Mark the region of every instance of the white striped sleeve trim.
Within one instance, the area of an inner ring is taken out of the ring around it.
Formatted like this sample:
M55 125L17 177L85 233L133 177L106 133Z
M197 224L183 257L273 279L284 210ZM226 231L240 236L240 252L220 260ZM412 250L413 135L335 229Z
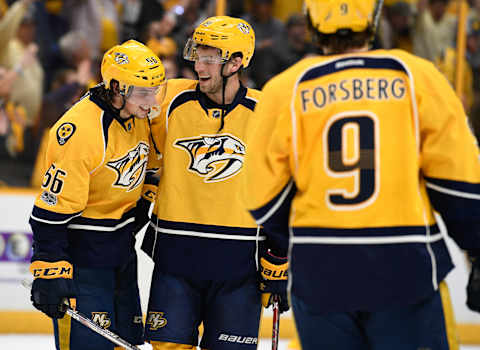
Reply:
M315 237L311 236L297 237L291 237L292 242L296 244L334 244L338 245L355 244L361 245L368 244L385 244L408 243L431 243L443 239L442 232L431 236L417 235L389 236L387 237Z
M132 222L134 222L135 219L136 218L132 217L117 225L112 227L102 226L91 225L75 224L71 224L67 226L67 228L72 229L88 230L95 231L112 232L117 230L123 227Z
M60 221L55 221L43 219L37 217L32 214L31 215L30 217L34 220L40 222L50 224L54 224L58 225L67 223L68 222L74 218L81 215L83 213L79 213L79 214L72 216L67 219Z
M279 208L283 203L290 192L293 185L293 180L291 180L285 189L282 193L278 200L270 209L264 216L257 220L256 221L258 225L261 225L271 217Z
M233 235L225 234L209 233L193 231L178 230L162 228L156 227L152 224L150 225L155 227L157 232L174 235L187 236L203 238L208 238L229 240L252 241L263 241L267 238L264 236L259 236Z
M436 191L447 194L453 196L470 199L480 200L480 195L471 193L454 190L443 187L430 183L427 182L426 186Z

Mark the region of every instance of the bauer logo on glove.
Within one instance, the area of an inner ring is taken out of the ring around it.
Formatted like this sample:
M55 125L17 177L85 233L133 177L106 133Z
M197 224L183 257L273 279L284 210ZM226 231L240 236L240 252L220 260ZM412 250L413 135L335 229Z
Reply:
M267 280L287 280L288 276L288 262L282 263L284 264L278 265L274 264L268 261L263 257L261 259L260 270L262 277Z

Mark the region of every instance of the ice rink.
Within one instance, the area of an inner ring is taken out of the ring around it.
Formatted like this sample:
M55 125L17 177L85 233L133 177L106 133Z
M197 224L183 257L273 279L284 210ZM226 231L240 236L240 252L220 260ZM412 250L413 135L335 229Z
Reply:
M0 335L0 350L51 350L55 349L54 345L53 336L47 335L20 335ZM258 350L267 350L271 349L271 339L261 339L259 345ZM279 345L279 350L287 350L288 346L288 341L282 340ZM151 348L148 344L140 347L143 350L150 350ZM472 350L476 348L470 348L468 350Z
M53 336L49 335L25 335L0 335L0 350L53 350L54 348ZM260 339L258 350L271 350L271 339ZM287 350L289 341L281 340L279 346L279 350ZM480 345L478 346L461 346L461 350L480 350ZM149 350L152 348L148 345L144 345L140 347L143 350Z

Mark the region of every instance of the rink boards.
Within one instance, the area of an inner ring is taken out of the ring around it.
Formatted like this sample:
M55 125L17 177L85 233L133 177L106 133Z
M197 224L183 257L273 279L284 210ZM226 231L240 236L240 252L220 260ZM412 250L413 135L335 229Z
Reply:
M21 286L21 281L26 278L31 278L28 269L31 252L31 231L27 221L34 201L35 191L14 189L0 191L0 211L1 215L0 226L0 333L52 333L51 323L47 317L34 310L30 303L28 290ZM447 278L459 332L460 341L464 344L480 344L480 315L472 312L465 306L465 288L468 278L468 267L464 255L451 240L447 238L448 245L454 261L456 268ZM145 311L153 265L143 252L139 252L139 281L143 310ZM292 316L290 312L282 315L280 337L285 338L294 337L295 333ZM271 336L271 310L265 310L261 326L260 337L267 338ZM137 239L137 246L142 238L142 232Z

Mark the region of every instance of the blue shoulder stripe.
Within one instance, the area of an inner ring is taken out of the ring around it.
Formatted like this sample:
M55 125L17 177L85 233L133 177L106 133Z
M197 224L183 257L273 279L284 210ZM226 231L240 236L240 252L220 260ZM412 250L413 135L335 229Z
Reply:
M175 109L185 103L189 101L194 101L198 99L198 95L196 91L194 90L188 90L176 96L170 104L168 108L167 115L167 119Z
M47 210L34 206L31 215L31 220L32 220L48 224L65 224L75 217L79 216L82 212L73 213L69 214L64 214L51 211Z
M272 249L281 256L286 256L288 248L289 226L289 222L291 203L296 193L296 186L292 178L286 185L274 198L262 207L255 210L250 211L251 214L255 219L259 225L262 225L267 236L267 246Z
M376 57L363 57L352 57L344 58L315 67L307 71L301 78L300 83L303 82L319 78L323 76L349 69L386 69L407 72L404 66L398 61L392 58L384 57L380 58Z
M457 197L468 198L478 200L480 200L480 183L472 183L450 180L438 179L429 177L425 177L427 183L427 187L433 191L440 192L450 196Z
M296 192L296 187L294 182L291 179L280 192L271 200L263 206L257 209L249 211L255 219L259 225L262 225L274 215L276 216L279 215L288 218L290 210L290 204Z
M244 106L252 111L254 111L255 107L257 102L253 99L246 96L242 98L239 103L240 104Z
M447 228L448 233L455 241L460 248L468 250L480 249L480 184L469 183L457 181L431 178L427 177L427 189L430 200L435 210L439 212Z

